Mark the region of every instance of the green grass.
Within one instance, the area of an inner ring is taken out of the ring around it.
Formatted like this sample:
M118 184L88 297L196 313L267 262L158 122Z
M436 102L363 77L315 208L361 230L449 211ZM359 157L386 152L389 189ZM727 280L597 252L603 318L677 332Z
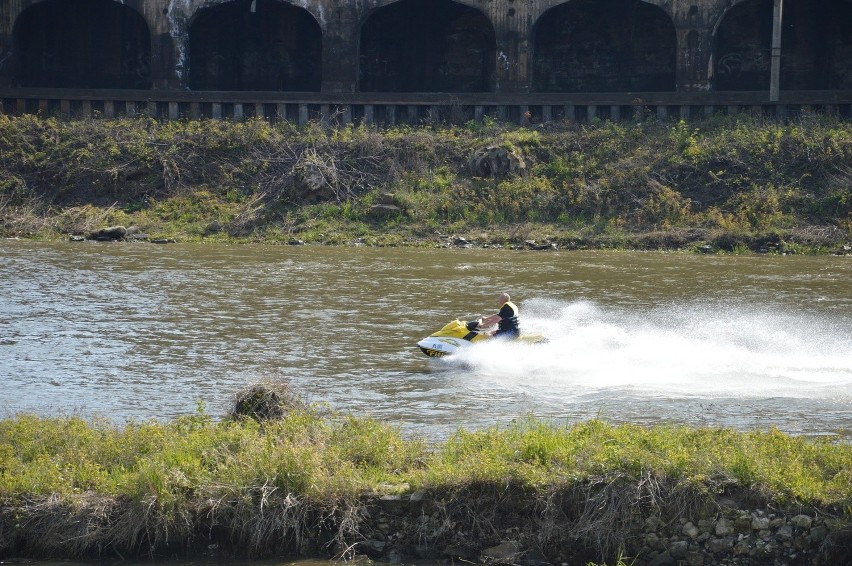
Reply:
M0 235L47 239L94 230L111 223L137 226L142 233L191 241L278 241L295 238L310 242L341 244L361 237L385 245L438 244L443 233L486 234L485 242L523 243L523 232L539 233L564 246L710 248L721 251L766 250L782 253L831 252L850 239L852 220L852 124L827 117L805 117L786 123L748 117L718 117L700 122L557 123L528 128L492 122L442 127L337 127L206 120L159 122L147 118L68 121L30 116L0 116ZM476 150L491 145L502 147L524 160L526 174L505 178L475 178L467 163ZM375 215L370 209L388 191L402 210L394 215Z
M830 438L810 439L769 431L738 432L728 429L611 425L598 420L570 425L528 419L479 431L462 431L435 445L403 437L397 429L372 419L326 413L315 407L297 407L279 420L213 419L203 411L168 422L127 422L123 426L71 416L50 418L20 415L0 421L0 516L9 529L0 541L0 554L14 549L32 556L93 556L111 548L121 555L187 553L192 540L208 537L230 544L239 555L270 556L280 552L328 552L329 544L345 550L371 520L362 506L389 494L429 493L449 517L488 527L475 536L488 540L490 529L500 527L494 511L502 507L509 523L517 513L531 512L549 516L573 507L596 509L582 525L588 545L598 547L597 556L614 556L642 513L677 517L712 509L716 495L747 492L750 505L769 505L777 509L815 508L841 526L852 524L852 446ZM424 523L414 536L439 539L448 536L446 523ZM541 539L542 548L558 553L568 543L558 529Z
M8 502L52 494L67 496L88 491L141 501L153 498L163 505L180 505L209 490L268 485L296 495L323 500L357 496L366 491L381 491L381 486L406 484L412 490L480 483L510 483L535 491L618 474L636 481L645 475L713 490L733 485L758 491L777 503L803 503L822 506L852 502L852 446L827 440L793 437L774 430L746 432L710 428L615 426L597 420L569 426L529 419L515 424L478 431L460 431L441 444L430 447L420 441L404 439L396 429L373 419L351 417L323 417L311 408L260 425L254 421L215 421L202 412L170 422L129 423L121 427L104 422L88 422L80 417L44 418L22 415L0 421L0 497Z

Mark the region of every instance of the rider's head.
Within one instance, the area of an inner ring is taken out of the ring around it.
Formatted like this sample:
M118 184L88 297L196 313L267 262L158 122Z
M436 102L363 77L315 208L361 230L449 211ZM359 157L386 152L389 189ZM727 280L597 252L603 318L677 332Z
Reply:
M510 301L510 297L509 293L505 292L502 292L498 297L497 301L500 306Z

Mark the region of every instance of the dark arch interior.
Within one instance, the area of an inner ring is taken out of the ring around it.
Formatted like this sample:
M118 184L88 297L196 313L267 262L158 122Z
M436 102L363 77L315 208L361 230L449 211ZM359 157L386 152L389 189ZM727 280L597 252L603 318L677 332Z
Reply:
M638 0L573 0L546 12L537 23L533 43L533 90L540 92L590 92L675 91L676 37L674 26L669 17L659 8Z
M142 16L132 9L111 0L48 0L25 9L17 20L13 32L14 49L17 56L16 80L20 86L58 88L151 88L150 61L150 33Z
M852 88L852 3L847 0L827 0L819 3L808 0L786 0L784 4L781 53L781 69L780 86L782 90L846 89ZM714 85L717 90L768 90L770 80L773 0L749 0L732 8L723 19L716 34L716 60L714 68Z
M191 24L189 30L189 87L194 90L319 91L321 87L322 59L322 33L319 25L310 13L301 8L273 0L236 0L201 11Z
M496 42L494 30L487 18L479 11L448 0L402 0L374 12L363 25L360 36L359 79L360 90L366 92L388 91L395 92L485 92L494 90Z

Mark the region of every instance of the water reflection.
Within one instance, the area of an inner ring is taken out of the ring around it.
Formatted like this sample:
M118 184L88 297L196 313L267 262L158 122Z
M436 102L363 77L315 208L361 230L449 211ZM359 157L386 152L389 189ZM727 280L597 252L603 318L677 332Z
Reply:
M846 257L727 257L611 252L515 252L496 250L392 250L351 248L172 245L43 244L5 240L0 255L0 399L7 412L103 414L115 420L165 419L194 411L199 399L214 416L224 414L234 390L262 377L286 377L311 401L389 420L408 432L439 440L461 426L479 427L532 415L568 422L595 417L641 423L667 422L742 428L777 428L799 434L851 433L852 423L852 262ZM524 328L549 334L550 342L542 346L501 348L486 344L454 360L428 360L413 344L452 318L469 318L492 311L495 291L510 290L521 308Z

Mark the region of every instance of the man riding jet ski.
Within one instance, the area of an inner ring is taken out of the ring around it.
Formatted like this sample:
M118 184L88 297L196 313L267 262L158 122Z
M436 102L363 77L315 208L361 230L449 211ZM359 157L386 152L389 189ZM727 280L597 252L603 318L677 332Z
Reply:
M510 295L504 292L500 294L497 300L500 308L498 313L472 321L453 320L437 332L421 340L417 344L425 355L432 357L440 357L457 352L460 349L475 343L494 338L517 340L527 343L536 343L544 341L544 337L540 335L521 335L517 306L510 301ZM489 332L484 330L497 324L497 330Z
M502 336L516 338L520 335L519 320L519 310L510 300L510 295L504 291L498 296L497 301L499 308L498 313L485 318L479 319L480 327L487 328L497 324L498 326L497 330L492 333L493 336Z

